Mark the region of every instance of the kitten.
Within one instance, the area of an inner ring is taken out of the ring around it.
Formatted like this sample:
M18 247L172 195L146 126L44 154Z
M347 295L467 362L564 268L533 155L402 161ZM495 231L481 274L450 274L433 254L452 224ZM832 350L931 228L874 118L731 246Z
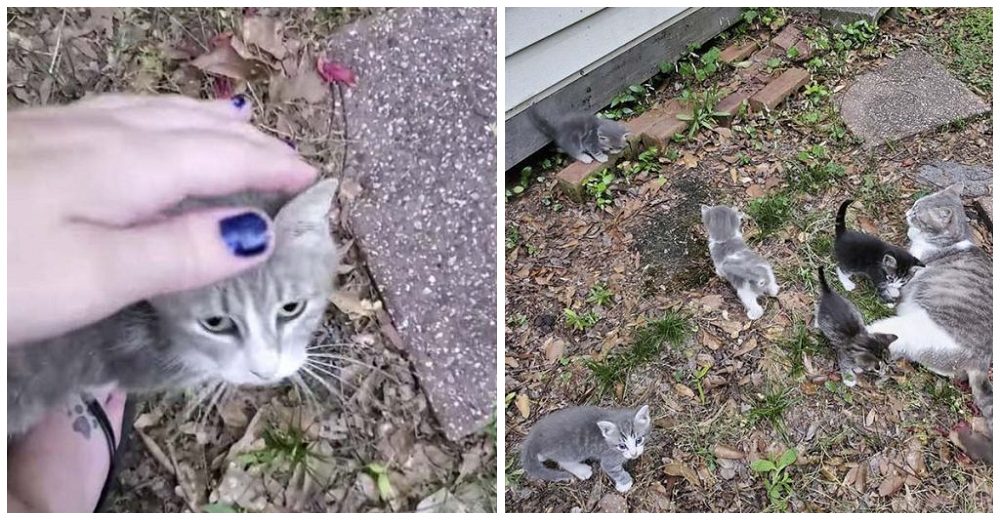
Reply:
M993 355L992 260L987 253L973 245L961 198L962 185L958 184L919 199L907 213L908 235L912 239L911 250L925 264L903 288L896 316L876 321L868 326L869 332L894 334L899 338L888 347L893 358L903 357L945 377L968 378L975 401L992 430L992 384L989 378Z
M898 337L890 334L871 334L866 330L863 317L856 306L843 297L831 290L827 282L824 269L820 266L818 273L821 289L820 297L817 302L815 320L814 324L832 344L836 353L844 384L853 387L856 383L856 375L866 371L881 371L888 345Z
M637 409L608 409L589 406L580 406L563 409L543 417L532 428L522 446L521 453L521 463L528 477L550 481L567 481L575 477L584 481L591 477L592 469L587 461L596 460L600 462L601 469L613 480L618 491L624 493L630 489L634 478L622 467L625 462L639 457L643 453L646 437L652 427L648 405ZM561 469L551 469L542 464L547 460L555 462Z
M538 114L532 107L528 112L529 117L542 133L555 142L558 148L575 159L584 163L590 163L595 159L599 162L607 162L609 153L614 154L624 150L628 143L629 131L627 126L617 121L603 119L586 113L572 113L553 121L548 121Z
M836 217L836 226L835 255L838 263L837 276L847 292L853 291L856 286L849 278L855 274L860 274L868 278L876 288L879 295L885 302L895 302L899 297L900 289L912 276L915 269L924 266L918 259L902 248L886 243L874 236L858 231L847 229L845 221L846 212L853 200L849 199L841 204Z
M307 361L307 347L325 311L341 253L331 238L328 215L338 185L334 179L320 182L286 202L272 195L244 194L213 201L186 201L186 207L249 203L269 213L274 219L275 250L267 262L237 276L208 287L161 296L129 306L113 316L55 338L8 347L7 437L25 432L49 410L86 391L116 386L127 392L150 392L185 388L209 381L223 381L237 385L272 385L296 373Z
M767 261L757 254L749 250L742 238L740 227L742 214L729 207L701 205L701 210L703 222L708 232L710 253L717 275L725 279L732 285L745 308L749 319L755 320L763 316L763 308L758 304L757 297L764 295L777 296L779 290L772 268Z

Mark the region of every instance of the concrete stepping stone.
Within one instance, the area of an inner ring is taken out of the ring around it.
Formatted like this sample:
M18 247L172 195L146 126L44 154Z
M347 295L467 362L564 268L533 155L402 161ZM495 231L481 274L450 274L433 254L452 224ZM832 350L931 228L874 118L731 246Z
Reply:
M496 310L496 136L489 126L496 123L496 11L492 9L398 9L345 26L327 41L330 56L349 67L359 76L358 86L345 91L348 148L344 176L362 190L344 203L349 223L421 385L446 436L453 440L484 429L494 414L496 401L497 335Z
M836 99L841 115L851 132L863 139L865 148L873 148L891 140L897 140L930 130L957 120L988 113L991 108L929 55L919 49L910 49L901 54L882 68L861 76Z
M991 166L981 165L966 165L951 161L934 161L919 168L915 174L917 180L936 189L942 189L957 182L964 183L963 196L979 197L992 194L992 180L993 174Z

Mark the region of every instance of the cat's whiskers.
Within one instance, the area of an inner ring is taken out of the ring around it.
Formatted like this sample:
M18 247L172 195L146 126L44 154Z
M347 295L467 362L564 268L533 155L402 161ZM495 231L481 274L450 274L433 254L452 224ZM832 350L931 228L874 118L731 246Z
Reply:
M214 393L222 383L221 381L210 381L201 388L192 400L187 403L182 414L182 421L186 421L190 419L193 413L200 408L200 405Z
M297 389L304 404L315 411L319 411L319 401L315 394L302 378L300 374L297 373L292 375L290 379L292 382L294 387Z
M230 386L224 382L220 382L216 390L204 410L199 421L198 420L199 425L203 426L208 417L211 413L213 409L220 407L228 393Z
M330 395L338 399L343 404L343 399L341 394L330 385L326 380L319 376L314 372L307 366L304 366L300 369L306 374L310 376L327 389Z
M382 375L398 384L402 384L395 376L379 368L360 360L341 355L326 353L320 354L308 354L307 358L318 358L323 359L323 358L340 360L352 363L372 370Z
M312 368L321 373L329 376L342 384L346 384L355 388L358 386L345 379L334 371L339 368L335 365L307 359L307 366Z

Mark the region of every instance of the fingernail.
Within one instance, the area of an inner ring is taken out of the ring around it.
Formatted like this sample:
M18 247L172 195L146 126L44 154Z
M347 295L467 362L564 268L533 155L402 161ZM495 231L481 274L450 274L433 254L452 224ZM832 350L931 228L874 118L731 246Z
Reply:
M285 143L286 144L294 150L298 148L297 147L293 140L290 138L282 138L282 139Z
M232 253L237 256L246 257L259 255L267 249L269 237L267 222L259 215L253 212L245 213L225 218L220 221L220 232L223 240Z
M238 109L242 109L247 103L245 96L241 94L237 94L231 98L231 103Z

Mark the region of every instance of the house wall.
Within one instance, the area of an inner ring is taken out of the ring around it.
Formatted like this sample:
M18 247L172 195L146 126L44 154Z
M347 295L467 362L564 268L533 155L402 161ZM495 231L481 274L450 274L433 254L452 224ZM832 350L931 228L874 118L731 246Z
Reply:
M656 73L661 62L676 62L690 44L699 45L723 31L738 20L741 8L699 8L665 7L657 8L506 8L505 89L505 166L508 170L549 142L529 121L523 110L535 104L542 114L556 114L574 110L594 113L608 104L613 96L629 85L645 81Z

